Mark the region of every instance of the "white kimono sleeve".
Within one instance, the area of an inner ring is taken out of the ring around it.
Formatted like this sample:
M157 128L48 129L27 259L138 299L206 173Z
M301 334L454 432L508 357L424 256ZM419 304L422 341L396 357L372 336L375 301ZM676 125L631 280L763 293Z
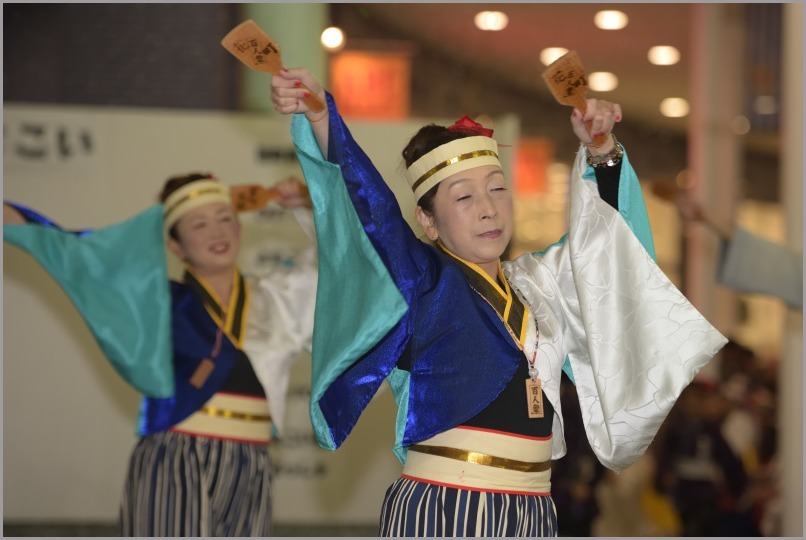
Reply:
M539 368L559 387L560 370L566 355L570 361L589 443L600 461L609 469L620 471L636 461L646 450L681 392L708 361L727 341L689 302L661 271L616 210L599 197L596 184L581 178L586 169L585 152L580 151L572 171L569 235L565 243L551 247L543 254L526 254L506 265L508 277L541 326L537 360ZM564 453L565 446L555 418L555 458ZM552 400L553 389L547 384L547 396Z
M315 243L307 247L294 257L291 264L278 266L269 274L260 278L249 277L250 302L244 349L267 396L273 423L279 434L283 432L287 393L291 366L304 350L310 351L312 342L314 313L318 275L317 266L318 261L310 209L293 212L300 225Z

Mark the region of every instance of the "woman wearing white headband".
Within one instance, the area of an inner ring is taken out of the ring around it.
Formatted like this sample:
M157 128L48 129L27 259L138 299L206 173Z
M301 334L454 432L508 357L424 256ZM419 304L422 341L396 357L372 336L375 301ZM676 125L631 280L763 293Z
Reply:
M314 245L300 253L291 264L276 269L267 277L243 277L237 266L241 228L230 197L230 188L209 175L196 173L167 180L158 205L122 223L93 231L66 231L30 209L9 202L4 205L4 240L29 252L61 284L86 321L106 356L127 382L143 393L137 429L140 439L131 456L120 512L120 533L124 536L270 536L272 467L268 447L274 433L281 433L290 366L303 350L310 348L316 285L316 251ZM300 180L291 177L275 185L279 205L292 209L301 227L315 240L309 198ZM165 246L186 264L181 282L168 281Z
M272 78L272 102L279 113L296 113L291 130L312 197L319 244L320 290L333 290L316 304L311 415L319 445L335 450L344 440L384 379L391 385L398 407L395 451L403 465L402 476L388 489L380 514L381 536L553 536L558 534L550 487L551 461L566 454L558 387L563 369L575 381L587 437L600 462L617 472L641 457L681 391L725 342L655 265L649 224L637 179L624 151L610 132L622 113L618 105L591 99L584 116L575 110L570 121L581 146L571 174L570 234L542 253L529 253L507 263L499 261L512 236L512 195L498 159L499 147L489 131L466 117L450 127L425 125L403 150L407 180L417 200L416 216L432 245L419 240L403 218L394 195L347 130L334 101L304 69L290 69ZM324 111L310 111L300 99L306 90L301 83L328 103ZM593 135L607 135L608 142L599 148L592 147Z

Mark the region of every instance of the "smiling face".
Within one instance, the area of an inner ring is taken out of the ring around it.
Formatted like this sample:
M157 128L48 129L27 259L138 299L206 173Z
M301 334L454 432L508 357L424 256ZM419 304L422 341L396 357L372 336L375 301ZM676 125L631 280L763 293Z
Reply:
M433 212L429 214L418 205L416 212L416 217L431 240L439 239L450 251L462 258L479 266L495 279L497 275L498 261L512 237L512 195L501 168L494 165L485 165L456 173L446 178L440 183L433 201Z
M239 250L240 226L231 205L223 202L213 202L191 210L175 223L178 240L168 238L168 247L177 256L191 266L201 275L212 275L231 271L235 266Z

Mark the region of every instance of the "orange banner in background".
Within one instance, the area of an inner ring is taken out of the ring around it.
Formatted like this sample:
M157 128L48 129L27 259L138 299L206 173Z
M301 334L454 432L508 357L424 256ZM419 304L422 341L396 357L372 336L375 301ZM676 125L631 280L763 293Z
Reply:
M521 138L518 145L515 167L515 194L521 195L545 193L547 189L547 170L554 157L554 146L550 140L545 138Z
M344 51L332 57L330 65L330 88L339 105L340 113L346 117L373 119L400 119L407 118L409 114L410 92L410 56L401 54L386 52Z

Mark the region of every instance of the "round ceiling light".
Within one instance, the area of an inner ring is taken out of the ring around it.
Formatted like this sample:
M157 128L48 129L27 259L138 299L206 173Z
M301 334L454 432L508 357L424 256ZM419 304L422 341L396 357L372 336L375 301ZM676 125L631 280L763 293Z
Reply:
M604 30L617 30L622 29L628 25L628 18L626 14L620 11L614 10L605 10L597 12L594 18L594 22L597 27Z
M688 101L682 98L672 97L674 98L667 98L662 101L660 105L660 111L664 116L672 118L678 118L687 116L689 112L689 105Z
M679 62L680 58L680 52L674 46L655 46L650 48L647 55L650 62L655 65L673 65Z
M475 14L474 22L477 28L484 31L499 31L504 29L508 24L508 16L502 12L496 11L483 11Z
M614 90L618 85L618 79L615 74L608 72L592 72L587 76L588 84L591 90L602 92L606 92Z
M344 47L345 41L344 34L340 28L336 27L329 27L322 32L320 40L323 46L330 51L337 51Z

